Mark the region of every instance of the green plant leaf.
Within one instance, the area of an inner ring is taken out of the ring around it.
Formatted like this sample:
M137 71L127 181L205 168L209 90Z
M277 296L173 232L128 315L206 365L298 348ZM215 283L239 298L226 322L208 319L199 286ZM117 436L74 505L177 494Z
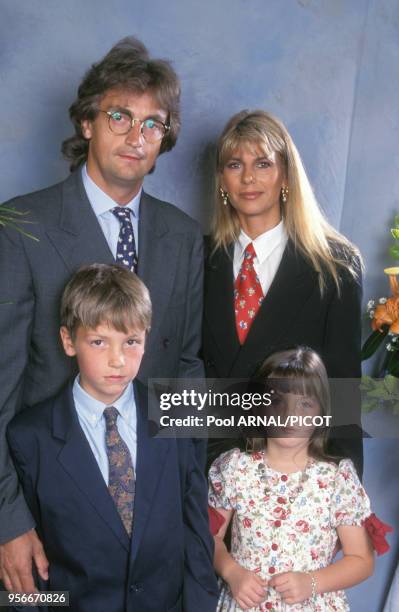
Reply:
M367 401L363 401L361 405L361 409L363 413L368 413L378 408L379 406L379 402L375 400L365 400Z
M27 221L13 220L9 220L2 224L0 220L0 225L6 225L6 226L14 229L21 234L35 241L39 242L39 238L38 238L29 232L25 231L20 225L22 223L31 223Z
M363 375L365 376L362 376L361 382L359 387L361 391L366 392L371 389L375 387L375 383L372 377L367 375Z
M398 227L399 229L399 214L395 216L394 221L395 227Z
M369 398L373 398L377 400L382 400L386 401L391 399L391 395L390 394L387 390L382 387L381 388L377 388L369 392L368 391L367 397Z
M391 228L391 233L394 239L398 240L399 238L399 228Z
M393 246L389 247L389 255L395 259L399 259L399 246L397 245L391 245Z
M20 224L35 224L35 222L33 221L19 219L15 219L15 217L11 216L4 215L0 215L0 225L5 226L13 224L16 225L17 223L19 227Z
M386 368L389 374L390 374L395 377L399 377L399 355L397 351L395 351L390 353L386 363Z
M365 342L362 348L361 353L361 361L365 360L369 358L373 355L383 342L388 332L389 328L388 326L384 326L381 332L377 330L372 333Z
M0 216L2 216L4 211L13 215L14 216L24 216L30 213L28 212L30 211L21 211L14 209L16 208L5 206L6 205L1 205L0 208Z
M395 376L391 375L387 375L384 380L384 384L388 391L391 395L393 400L394 399L398 399L399 401L399 379Z
M35 224L35 221L32 221L19 218L25 216L29 214L29 211L19 211L11 207L0 205L0 227L10 227L14 229L20 233L36 241L40 241L37 237L23 229L20 224Z

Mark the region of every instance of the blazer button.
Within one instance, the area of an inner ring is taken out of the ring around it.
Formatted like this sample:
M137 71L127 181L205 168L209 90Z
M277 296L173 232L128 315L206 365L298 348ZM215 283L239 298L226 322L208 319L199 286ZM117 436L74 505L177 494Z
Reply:
M215 365L214 361L210 360L206 360L206 366L209 367L214 367Z
M169 344L170 344L170 340L168 338L164 338L162 342L164 348L168 348Z
M129 588L129 590L135 593L140 593L144 591L144 590L141 584L131 584Z

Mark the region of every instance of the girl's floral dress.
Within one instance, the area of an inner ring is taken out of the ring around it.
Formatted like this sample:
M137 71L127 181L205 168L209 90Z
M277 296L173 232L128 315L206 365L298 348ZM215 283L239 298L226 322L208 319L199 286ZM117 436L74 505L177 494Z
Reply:
M352 462L348 459L341 460L339 464L311 460L306 471L307 480L303 480L303 471L286 474L274 470L265 465L263 453L244 454L237 448L223 454L212 464L209 475L210 486L209 505L215 508L233 509L231 551L232 556L242 567L255 572L263 579L269 579L275 574L292 571L313 571L327 566L332 562L334 549L337 543L337 527L346 525L359 526L370 514L369 500L359 480ZM349 607L344 591L331 592L316 596L316 601L309 600L293 605L285 604L278 593L270 587L265 593L265 602L250 611L275 612L321 612L348 611ZM223 582L217 610L221 612L240 611L241 609L235 601L227 584ZM262 463L266 469L262 480ZM297 493L302 480L303 491Z

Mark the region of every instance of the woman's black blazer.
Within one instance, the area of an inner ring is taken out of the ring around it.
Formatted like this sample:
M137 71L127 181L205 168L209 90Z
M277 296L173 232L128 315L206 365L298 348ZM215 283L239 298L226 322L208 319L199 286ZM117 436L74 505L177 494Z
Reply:
M333 279L329 279L323 296L320 291L317 273L307 259L288 241L277 273L251 327L244 345L240 346L236 332L233 293L233 249L228 253L221 248L212 254L206 241L205 284L203 338L203 354L207 378L249 378L253 376L264 359L274 352L300 345L306 345L318 352L323 360L330 378L360 379L361 374L361 277L356 281L347 269L341 271L341 289L339 295ZM353 459L360 473L362 464L362 445L361 432L356 425L356 434L346 428L347 440L339 440L336 451ZM348 421L360 426L360 402L355 399L347 409L353 413Z

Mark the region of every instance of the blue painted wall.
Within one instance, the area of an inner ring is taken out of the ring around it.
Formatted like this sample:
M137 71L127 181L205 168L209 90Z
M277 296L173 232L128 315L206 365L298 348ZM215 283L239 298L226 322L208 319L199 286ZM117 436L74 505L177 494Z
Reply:
M386 251L390 241L388 231L395 212L399 212L399 5L397 0L221 0L214 2L187 0L112 0L2 0L0 27L0 162L2 170L0 201L57 182L67 174L67 167L59 152L61 141L72 132L66 113L82 75L90 63L99 59L120 38L132 33L141 38L154 55L171 59L183 82L183 128L175 151L160 158L155 174L147 179L147 189L157 196L171 200L207 227L211 208L213 144L226 119L240 108L265 108L283 118L299 148L318 197L331 222L361 247L366 263L365 298L386 294L388 288L381 269L390 263ZM397 438L380 437L366 442L365 482L378 514L397 528L392 554L378 560L375 577L349 592L353 611L376 612L382 609L384 595L397 556L399 519L399 447ZM385 415L373 416L365 424L372 426L376 419L386 419Z

